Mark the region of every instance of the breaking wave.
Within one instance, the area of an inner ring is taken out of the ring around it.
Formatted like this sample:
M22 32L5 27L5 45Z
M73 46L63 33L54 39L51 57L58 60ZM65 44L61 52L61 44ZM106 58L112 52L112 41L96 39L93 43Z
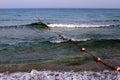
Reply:
M45 25L49 26L47 27L54 28L99 28L103 27L101 28L109 27L113 27L120 26L120 24L104 24L106 25L102 24L97 24L99 25L95 24L52 24L50 23ZM39 24L38 22L35 23L28 24L20 25L16 25L4 26L0 26L0 28L26 28L24 27L33 28L47 28L43 25L44 23L43 24Z
M112 24L104 25L95 25L83 24L78 25L74 24L48 24L49 27L54 28L59 28L63 27L70 28L96 28L103 27L107 27L118 26L116 25L110 25Z
M67 40L55 40L49 42L51 43L58 43L67 42L71 40L69 39ZM75 42L88 41L92 39L88 38L85 38L87 39L75 39L74 38Z

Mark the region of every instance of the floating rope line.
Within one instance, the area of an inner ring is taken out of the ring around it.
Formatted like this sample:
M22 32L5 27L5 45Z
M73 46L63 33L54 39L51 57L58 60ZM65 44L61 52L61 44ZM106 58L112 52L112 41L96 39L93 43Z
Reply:
M102 61L100 61L102 64L114 70L116 69L114 67L107 64ZM118 69L118 71L119 71L119 70Z
M82 53L85 52L88 54L92 56L95 61L101 63L106 66L113 70L120 71L120 67L118 67L114 68L114 67L107 64L103 62L101 58L99 57L94 56L94 55L87 52L86 51L86 49L85 48L81 48L81 51ZM78 46L78 45L77 44L77 46Z
M75 42L76 41L73 41L69 40L73 43L75 44L73 45L75 45L79 48L82 53L87 53L88 54L93 57L94 61L96 58L94 55L87 52L86 51L86 49L85 48L80 46L76 43Z
M97 62L99 62L108 67L112 69L112 70L116 70L116 71L120 72L120 67L118 66L114 68L114 67L107 64L103 62L101 58L99 57L94 56L93 54L87 53L85 48L81 47L76 43L75 44L75 39L74 38L68 39L64 34L55 32L60 38L60 39L65 40L71 41L72 42L80 49L82 53L85 52L93 57L93 59ZM43 21L38 17L40 16L36 16L36 17L40 23L41 24L43 24L49 31L50 29L50 28L47 24L43 23Z
M94 61L99 62L113 70L115 70L119 72L120 72L120 67L115 67L114 69L114 67L107 64L102 61L100 57L97 57L92 54L88 53L85 48L81 47L76 43L75 43L75 39L74 38L68 39L65 35L57 33L58 32L54 32L60 37L60 39L69 41L73 43L74 43L74 45L75 45L80 49L82 53L86 52L88 54L93 57Z
M76 42L75 44L75 39L71 38L70 40L65 36L63 34L58 37L61 37L61 39L71 41L73 43L80 49L82 53L86 52L88 54L93 57L93 59L97 62L101 63L106 66L113 70L120 71L120 67L115 67L114 69L114 67L107 64L103 62L101 58L99 57L94 56L94 55L87 52L86 51L86 49L82 47L80 47ZM64 38L65 38L66 39L64 39Z
M35 16L39 22L39 24L44 26L47 30L50 30L50 28L47 24L42 21L38 15Z

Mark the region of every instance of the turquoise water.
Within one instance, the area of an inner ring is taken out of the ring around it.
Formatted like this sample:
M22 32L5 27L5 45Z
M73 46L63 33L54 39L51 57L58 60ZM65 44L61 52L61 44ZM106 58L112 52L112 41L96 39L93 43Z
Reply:
M69 39L74 37L76 41L98 40L104 39L111 40L111 39L118 40L120 39L120 9L0 9L0 58L0 63L3 64L8 64L27 63L38 63L42 61L48 60L52 60L52 59L70 55L70 56L74 55L78 55L80 54L78 49L74 46L71 49L71 44L67 43L65 45L61 43L57 43L64 41L60 39L56 33L62 33L66 35ZM26 24L32 24L30 23L38 22L37 18L35 17L36 15L41 17L40 18L46 23L50 23L47 25L50 26L51 30L49 31L43 28L43 29L32 28L26 27ZM12 27L12 26L16 26L17 27Z

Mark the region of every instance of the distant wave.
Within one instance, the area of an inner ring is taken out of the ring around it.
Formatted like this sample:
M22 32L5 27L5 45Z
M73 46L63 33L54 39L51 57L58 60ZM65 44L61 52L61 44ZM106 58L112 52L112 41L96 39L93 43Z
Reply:
M94 25L90 24L49 24L51 23L47 24L49 26L47 27L54 28L99 28L103 27L101 28L106 27L113 27L120 26L120 24L109 24L103 25L104 24L99 25L96 25L92 24ZM28 24L22 25L16 25L4 26L0 26L0 28L22 28L26 27L31 28L47 28L43 25L42 25L37 22L35 23Z
M61 40L57 40L45 41L40 41L42 42L36 41L22 41L16 42L6 43L8 42L4 43L0 43L0 46L5 46L3 47L8 46L20 46L23 45L21 46L28 45L26 46L36 44L38 44L36 43L41 44L49 44L47 45L51 44L55 44L68 43L72 41L70 39L66 40L63 40L59 39ZM94 39L86 38L84 39L75 39L74 42L79 42L77 43L82 42L95 41L120 41L120 38L116 39L100 39L98 40Z
M118 39L101 39L97 40L88 38L85 39L75 39L74 43L75 42L81 42L94 41L120 41L119 37ZM48 41L51 43L67 43L71 42L69 38L68 40L58 40Z
M0 28L23 28L27 26L24 25L16 25L12 26L0 26Z
M23 28L27 27L32 28L45 28L44 22L43 24L38 23L40 22L36 22L34 23L21 25L16 25L4 26L0 26L0 28Z
M59 28L63 27L68 28L93 28L106 27L117 26L115 25L95 25L83 24L78 25L74 24L76 25L72 24L48 24L49 27L54 28Z
M94 22L120 22L120 20L118 19L114 19L110 20L91 20Z
M105 22L120 22L120 20L116 19L112 19L114 20L105 20Z

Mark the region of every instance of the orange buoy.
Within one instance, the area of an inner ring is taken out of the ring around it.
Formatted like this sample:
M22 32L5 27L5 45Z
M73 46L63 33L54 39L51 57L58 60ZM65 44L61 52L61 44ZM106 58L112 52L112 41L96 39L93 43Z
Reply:
M99 58L98 56L96 59L97 62L100 62L101 60L100 56Z
M115 69L116 71L120 71L120 67L116 67Z
M85 48L81 48L81 52L85 52Z
M70 39L71 42L75 42L75 39L73 38Z

